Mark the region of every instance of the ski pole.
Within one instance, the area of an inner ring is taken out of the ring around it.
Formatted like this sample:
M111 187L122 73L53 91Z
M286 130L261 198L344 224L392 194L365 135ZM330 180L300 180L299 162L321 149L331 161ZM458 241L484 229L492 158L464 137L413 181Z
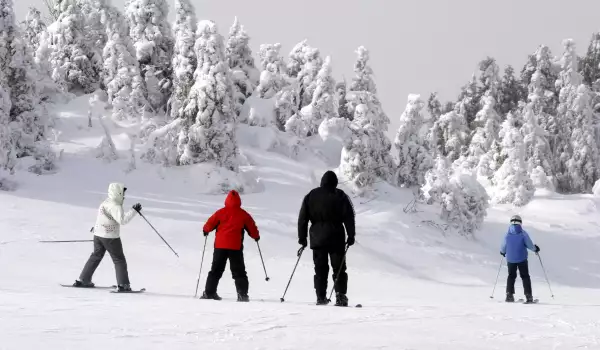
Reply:
M41 240L38 242L43 243L68 243L85 242L93 242L93 240Z
M551 293L551 297L554 299L554 295L552 291L548 277L545 269L540 255L538 254L540 253L536 253L536 254L538 257L542 268L548 285Z
M138 211L138 213L149 225L155 232L163 241L173 252L179 259L179 257L178 255L168 243L160 234L154 227L145 217L142 213Z
M202 255L200 268L197 281L196 291L194 297L195 299L197 296L199 285L201 274L203 263L205 252L208 236L205 236L205 241L203 250Z
M346 257L347 252L349 248L349 246L347 245L345 250L343 258L339 268L338 272L331 290L330 295L328 299L328 302L331 302L331 298L334 290L337 283L342 270L345 263Z
M500 272L501 272L502 265L504 260L504 256L502 256L498 271L497 277L494 286L492 293L493 294L489 297L493 299L495 297L493 297L498 280Z
M260 246L258 241L256 241L259 252L261 259L261 260L265 274L266 277L265 280L268 281L271 279L268 277L265 265L261 251Z
M298 251L297 255L298 257L297 261L294 268L287 285L283 295L280 299L281 302L284 302L285 300L284 298L290 285L292 279L297 267L303 252L305 248L303 245Z

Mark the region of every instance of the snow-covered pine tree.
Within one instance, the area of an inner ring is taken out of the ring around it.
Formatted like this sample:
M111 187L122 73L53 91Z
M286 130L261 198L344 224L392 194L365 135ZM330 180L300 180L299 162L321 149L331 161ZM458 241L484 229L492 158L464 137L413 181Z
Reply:
M523 107L523 125L521 128L521 133L524 137L525 155L528 171L533 181L533 185L537 188L543 188L555 190L556 180L553 175L553 165L552 152L548 140L548 136L545 130L540 127L538 121L538 117L534 111L534 102L530 102ZM531 96L535 98L536 94Z
M259 55L261 62L262 71L259 84L256 89L258 97L266 99L272 98L276 94L282 90L287 84L285 77L284 79L285 70L285 66L282 58L279 53L282 46L278 43L276 44L264 44L260 46Z
M304 66L306 62L306 52L309 48L308 44L306 39L299 43L294 46L289 55L287 67L287 74L292 78L297 78L300 72Z
M525 147L520 129L522 123L515 114L509 113L506 120L503 122L500 134L502 150L501 155L504 159L503 163L495 173L493 178L493 182L496 186L494 198L495 203L504 204L510 203L516 206L523 206L530 202L533 197L535 190L533 183L528 173L525 161L526 156Z
M236 119L233 104L233 86L228 65L226 59L223 38L218 32L217 25L209 20L199 23L198 36L195 47L198 64L195 74L195 82L185 103L183 116L186 118L186 122L191 124L187 133L180 138L180 155L179 164L185 164L208 162L213 162L222 167L232 170L237 171L237 142L235 136Z
M34 7L30 7L25 20L21 24L23 31L24 39L30 51L35 54L40 44L40 38L42 34L47 28L45 23L41 17L41 13L38 9Z
M336 84L336 92L338 103L338 113L340 118L344 118L352 121L352 115L348 111L346 95L347 93L347 85L345 81L343 81Z
M299 110L312 103L312 99L316 88L316 84L317 76L323 65L323 60L318 49L307 46L305 49L304 64L297 77L299 88Z
M412 94L408 96L408 102L405 110L400 119L400 125L394 141L394 145L398 151L398 157L399 161L396 176L396 185L409 187L425 183L425 173L432 167L433 162L425 144L425 140L422 136L422 129L424 122L422 111L425 105L419 95Z
M141 116L143 108L146 104L145 95L145 87L142 81L139 66L135 54L135 50L129 37L129 29L124 17L116 8L110 8L105 19L108 41L103 51L103 61L104 65L103 70L104 84L107 90L109 104L113 107L112 111L114 119L119 120L126 120L125 119L136 120Z
M428 143L435 148L435 154L445 156L451 163L460 158L467 150L469 130L464 116L460 113L458 104L455 109L442 115L434 124L429 134L429 138Z
M349 91L365 91L376 95L377 91L376 86L373 79L373 71L369 64L370 56L369 52L364 46L360 46L356 52L358 57L354 67L354 71L356 75L353 80L350 86Z
M58 20L48 27L51 51L49 57L52 69L52 79L66 91L81 91L85 93L89 93L97 89L98 73L95 69L94 64L90 59L92 55L90 48L86 46L85 38L83 34L84 26L83 16L75 5L68 5L64 11L60 13Z
M434 124L438 121L442 114L442 105L437 96L437 92L432 92L427 101L427 109L428 115L424 122L426 131L426 139L425 146L432 156L436 154L437 150L436 144L438 136L434 134Z
M12 134L10 124L10 118L11 102L9 90L4 89L5 82L0 71L0 151L0 191L5 188L3 174L4 171L12 173L16 164L16 154L15 145L12 138Z
M496 102L493 96L493 90L489 89L482 98L483 108L477 113L476 118L472 124L476 129L471 139L467 154L467 161L470 167L477 170L477 174L481 176L488 177L492 176L495 170L492 154L492 147L494 142L498 142L498 136L501 121L499 116L495 109Z
M504 75L499 87L497 109L501 117L504 119L509 112L516 112L522 97L526 94L520 82L514 77L514 68L510 65L505 68Z
M175 0L175 23L173 27L174 37L174 50L172 62L173 68L173 93L171 97L169 106L171 119L176 119L182 114L182 107L194 82L194 73L197 67L197 60L194 48L196 37L197 22L194 7L189 0Z
M593 117L592 96L593 92L584 84L580 84L577 89L572 108L573 124L571 136L572 158L568 159L566 164L568 171L569 184L572 191L576 193L590 193L595 183L600 177L598 144L596 142L593 127Z
M474 129L476 128L472 125L476 118L476 116L480 109L481 108L480 103L481 96L479 87L477 81L476 75L473 74L470 82L461 88L461 92L458 99L457 105L459 109L457 112L463 115L470 129Z
M229 66L232 72L232 77L234 84L234 91L235 109L236 115L240 114L243 105L246 99L252 95L258 85L260 78L260 74L258 70L255 66L254 59L249 44L249 37L247 33L236 17L234 23L229 32L229 37L226 46L226 55Z
M85 45L89 50L88 56L93 66L95 73L94 77L98 79L95 83L96 86L101 86L103 83L102 70L103 72L103 50L108 40L105 22L106 18L113 9L110 8L109 0L74 0L80 11L83 15L83 34Z
M593 35L587 51L586 56L582 59L580 70L583 77L583 81L595 91L600 91L600 85L598 81L600 78L600 32L593 33Z
M166 0L127 0L125 14L128 20L130 31L130 37L136 50L136 57L139 63L142 76L146 84L147 99L151 106L156 112L165 110L172 91L172 84L171 80L172 70L171 62L173 54L174 41L172 36L171 27L167 19L169 8Z
M301 114L308 133L306 136L311 136L317 134L320 126L322 122L339 116L337 102L335 96L335 81L332 75L331 58L327 56L315 80L315 88L311 104L305 107L301 110Z
M499 68L494 58L488 57L479 63L479 68L481 73L480 78L481 86L479 90L479 97L487 94L491 96L496 100L498 100L498 96L501 85L501 79L499 75Z

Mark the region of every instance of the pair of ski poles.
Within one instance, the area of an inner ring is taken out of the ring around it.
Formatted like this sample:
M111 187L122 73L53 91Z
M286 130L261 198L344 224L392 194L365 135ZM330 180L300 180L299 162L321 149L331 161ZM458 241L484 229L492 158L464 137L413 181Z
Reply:
M537 251L536 254L538 257L548 285L551 295L551 296L554 300L554 295L552 291L550 283L547 275L546 270L543 264L541 257ZM501 259L500 265L499 267L497 276L492 293L490 297L492 300L496 287L504 260L504 255Z
M201 274L205 252L208 236L205 236L205 240L203 249L202 254L200 267L197 282L195 293L194 297L197 297ZM265 280L268 281L270 280L267 273L266 268L262 254L260 247L260 245L258 241L256 241L261 260L265 275Z

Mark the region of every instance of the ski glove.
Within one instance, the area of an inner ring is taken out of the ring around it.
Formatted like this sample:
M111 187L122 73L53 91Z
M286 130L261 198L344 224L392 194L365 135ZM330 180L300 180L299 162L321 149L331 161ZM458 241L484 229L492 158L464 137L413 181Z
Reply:
M142 209L142 205L139 203L135 203L137 204L133 205L133 209L138 212L140 212Z
M209 235L209 232L207 232L203 231L203 234L205 237Z
M535 251L537 254L540 250L539 246L538 245L534 245L535 247Z
M500 252L500 256L501 254L504 258L506 255L506 253Z
M254 241L258 242L260 240L260 236L254 239L256 240Z
M347 242L346 241L347 246L352 246L355 242L355 238L353 237L348 237Z
M305 239L300 239L298 242L301 246L305 248L307 245L307 240Z

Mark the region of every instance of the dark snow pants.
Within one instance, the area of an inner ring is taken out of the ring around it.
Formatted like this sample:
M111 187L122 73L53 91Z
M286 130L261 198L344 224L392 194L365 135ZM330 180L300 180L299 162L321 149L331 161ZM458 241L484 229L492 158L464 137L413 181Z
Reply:
M313 249L313 259L315 271L314 282L314 287L318 298L326 298L327 294L328 277L329 269L329 258L331 261L331 265L333 272L333 276L334 282L339 271L341 270L338 281L335 285L335 289L336 293L347 294L347 289L348 277L346 271L346 264L344 260L344 250L317 249Z
M532 295L532 290L531 281L528 268L528 261L526 260L519 263L507 263L508 267L508 275L506 291L507 294L515 294L515 283L517 276L517 269L518 271L523 283L524 293L526 295Z
M101 262L107 250L108 251L115 266L116 276L118 285L130 284L127 267L127 263L124 254L121 239L119 238L113 239L94 236L94 250L84 267L81 273L79 280L85 283L91 282L94 273Z
M206 282L205 289L206 294L209 295L216 293L219 282L224 272L228 259L230 264L230 268L238 294L244 295L248 295L249 284L242 250L232 250L215 248L214 250L211 270L208 275Z

